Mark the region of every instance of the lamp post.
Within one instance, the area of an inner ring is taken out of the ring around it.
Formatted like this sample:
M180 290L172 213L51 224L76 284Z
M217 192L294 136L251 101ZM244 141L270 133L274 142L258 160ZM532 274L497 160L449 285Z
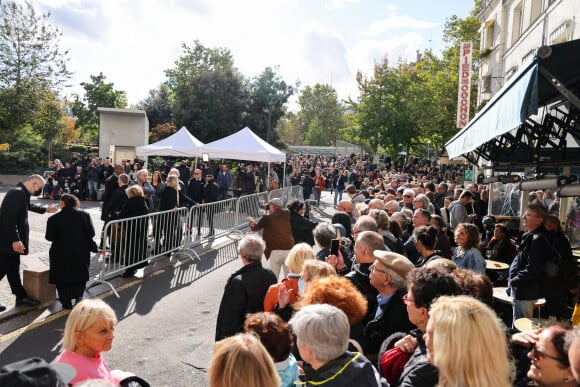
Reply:
M427 143L428 157L429 162L430 160L430 146L431 142L429 139Z

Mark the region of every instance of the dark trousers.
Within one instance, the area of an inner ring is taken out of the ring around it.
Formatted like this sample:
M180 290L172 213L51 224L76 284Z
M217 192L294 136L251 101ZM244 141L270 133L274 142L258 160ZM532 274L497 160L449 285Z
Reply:
M61 303L64 308L72 308L72 299L75 299L75 305L82 299L86 284L86 282L78 282L74 283L57 283L56 286L58 293L59 299Z
M9 283L12 293L16 296L17 300L28 296L26 291L22 285L20 274L20 255L16 254L4 253L0 253L0 280L7 275Z

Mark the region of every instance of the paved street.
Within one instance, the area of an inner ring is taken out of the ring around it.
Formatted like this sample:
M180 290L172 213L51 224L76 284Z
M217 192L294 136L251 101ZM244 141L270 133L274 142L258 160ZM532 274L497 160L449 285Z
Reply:
M90 289L90 295L101 297L114 308L119 319L113 349L104 355L111 368L133 371L149 380L153 386L207 386L206 371L212 353L217 311L225 283L230 274L240 267L235 245L225 237L215 243L222 244L223 248L205 250L199 263L186 259L173 262L166 258L160 260L149 266L143 279L137 278L129 279L117 278L113 282L121 298L116 298L106 286L100 285ZM59 351L58 345L68 313L61 311L58 301L40 308L8 311L0 315L0 365L32 356L40 356L51 361ZM40 259L48 250L49 244L43 239L47 215L30 214L33 241L31 260ZM330 194L326 192L323 197L321 210L312 210L314 220L328 219L334 211ZM83 206L92 216L96 229L101 230L99 203L83 202ZM12 298L7 282L5 278L0 284L3 299Z

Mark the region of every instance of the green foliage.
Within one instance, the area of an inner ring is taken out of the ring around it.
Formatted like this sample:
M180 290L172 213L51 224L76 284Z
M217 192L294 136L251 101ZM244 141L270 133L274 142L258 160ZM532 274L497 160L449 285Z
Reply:
M33 121L43 90L49 89L56 90L70 78L71 74L67 68L67 52L60 52L58 45L61 34L56 27L47 23L50 14L37 15L30 1L25 0L23 5L21 2L0 2L0 123L6 131L4 140L10 141L13 134L23 126L30 125Z
M279 76L275 73L274 69L268 67L260 75L248 83L249 102L243 122L243 125L249 127L258 135L275 146L280 147L278 132L274 130L277 126L280 119L285 113L284 105L295 90L293 86L289 85Z
M324 84L315 84L314 87L307 86L302 91L299 97L299 102L301 109L297 115L297 125L299 129L304 137L306 145L318 145L322 146L335 145L338 138L339 130L344 126L343 117L345 110L344 105L339 102L336 91L332 86Z
M166 70L169 86L172 91L171 100L173 111L173 124L177 127L186 126L190 132L203 142L209 142L228 135L242 128L243 124L242 119L247 98L243 78L233 64L233 59L229 50L221 48L213 49L205 47L197 40L193 48L183 44L184 54L177 60L173 69Z
M150 127L153 128L159 125L172 122L172 109L170 101L171 91L168 84L163 83L156 89L150 90L147 98L138 105L138 108L144 110L147 115Z
M81 128L81 135L90 134L90 139L94 142L97 138L99 126L99 118L97 108L101 107L108 108L126 108L127 104L126 95L125 91L114 90L114 84L105 82L106 78L101 71L98 76L90 75L91 83L83 82L80 84L86 92L82 98L77 95L73 95L73 100L71 107L73 114L77 119L75 128Z

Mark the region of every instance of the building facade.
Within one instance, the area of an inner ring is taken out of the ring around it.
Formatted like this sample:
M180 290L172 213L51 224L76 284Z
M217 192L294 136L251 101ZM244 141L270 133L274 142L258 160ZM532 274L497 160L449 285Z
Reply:
M580 0L483 0L479 16L481 23L481 36L480 59L478 87L478 105L489 100L509 79L519 69L533 58L537 49L542 46L551 45L580 38Z

